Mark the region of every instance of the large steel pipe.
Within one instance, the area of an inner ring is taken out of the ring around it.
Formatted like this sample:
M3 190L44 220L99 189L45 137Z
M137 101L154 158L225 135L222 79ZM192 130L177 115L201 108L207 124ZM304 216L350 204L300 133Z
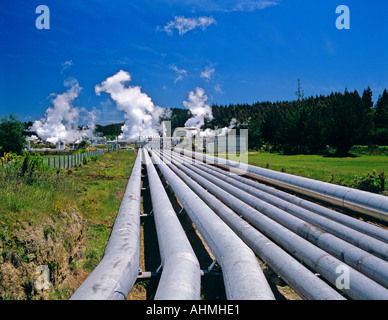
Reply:
M230 172L198 161L207 168L227 176L243 183L248 186L252 187L265 192L296 205L307 210L315 213L349 227L386 243L388 243L388 230L347 215L338 212L321 205L315 203L266 185L243 177L244 172L240 172L241 175ZM247 174L248 177L255 179L258 175L251 174ZM226 169L230 167L224 166L220 166Z
M144 161L146 166L152 202L153 213L157 234L162 264L162 273L155 296L155 300L198 300L200 297L200 284L201 280L200 267L199 263L182 227L166 193L158 174L146 150L144 150Z
M382 221L388 222L388 198L384 196L346 187L297 176L281 172L279 172L233 161L194 152L182 149L177 149L177 151L201 160L205 159L208 163L218 163L230 166L236 168L242 168L248 172L253 173L259 176L261 181L277 186L283 189L301 194L319 200L323 201L342 208L347 209L376 218Z
M125 300L137 278L139 270L140 232L140 209L141 187L141 156L142 152L140 148L129 180L107 245L104 253L104 257L98 265L70 298L72 300Z
M325 217L319 215L313 212L282 199L275 196L262 190L259 190L248 184L248 179L238 181L226 173L222 173L195 163L192 165L202 170L258 198L285 211L326 231L346 241L355 245L364 250L373 254L382 259L388 261L388 246L386 243L364 234L358 231Z
M210 208L218 214L228 225L266 264L304 299L311 300L343 300L345 298L289 254L253 227L222 202L212 195L198 183L193 180L174 165L168 165L172 170L176 174L204 201L208 204ZM171 161L175 164L175 160Z
M222 270L227 298L231 300L275 300L274 296L266 279L253 252L198 196L164 163L152 152L152 161L157 164L161 172L185 209L187 213L199 231L220 265Z
M381 259L327 232L310 224L304 220L292 215L287 212L276 207L232 185L224 179L220 179L205 172L195 164L190 164L190 169L223 189L269 217L323 249L374 280L387 287L388 287L388 263ZM182 164L188 166L187 162Z
M299 259L311 268L319 273L332 284L335 285L338 278L338 270L344 267L344 263L313 244L282 225L271 219L246 203L215 184L213 178L209 181L186 166L181 164L179 168L225 203L232 209L240 214L248 221L266 235ZM388 290L376 282L346 264L351 284L349 288L343 286L341 290L353 299L362 299L366 300L373 299L388 299Z

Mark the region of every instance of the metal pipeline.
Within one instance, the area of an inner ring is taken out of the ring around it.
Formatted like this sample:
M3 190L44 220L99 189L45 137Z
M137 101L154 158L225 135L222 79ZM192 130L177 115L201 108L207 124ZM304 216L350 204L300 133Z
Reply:
M309 211L294 204L279 198L264 191L256 189L248 184L247 181L239 181L235 179L229 174L215 171L203 164L200 165L195 163L193 166L226 182L266 202L279 208L332 234L384 260L388 261L388 246L386 243L364 234L358 231L310 211Z
M142 151L140 148L129 180L109 239L104 253L104 257L98 265L71 297L70 300L125 300L136 280L139 270L140 236L140 220L141 176L141 155Z
M216 178L212 177L210 181L205 179L183 164L178 167L225 203L232 209L241 215L262 232L272 239L311 268L319 273L331 283L335 285L338 278L338 268L343 268L344 263L290 230L276 222L231 194L214 183ZM351 280L351 286L348 288L340 288L343 292L353 299L388 299L388 290L376 282L347 265L347 269Z
M243 173L235 174L237 169L234 169L234 174L218 168L214 166L211 166L202 162L197 162L209 169L227 176L243 183L248 186L252 187L265 192L303 208L346 226L379 240L388 243L388 230L384 229L380 227L338 212L323 206L290 194L288 193L252 180L242 177ZM257 175L248 173L246 176L255 179ZM229 167L221 165L219 166L228 170Z
M297 176L281 172L279 172L233 161L194 152L182 149L177 149L177 151L189 156L201 160L205 159L206 163L220 163L235 168L242 168L248 172L258 175L261 181L297 193L302 194L311 198L323 201L339 207L360 213L369 216L373 217L382 221L388 222L388 198L384 196L346 187Z
M218 214L225 223L278 275L303 298L309 300L343 300L345 298L290 255L248 223L222 202L212 195L198 183L193 180L174 165L167 165L214 211ZM173 164L176 164L175 160L171 160Z
M222 270L227 298L231 300L275 300L274 296L266 279L253 252L204 202L164 163L151 151L151 157L154 163L157 164L161 172L173 190L189 216L199 231L220 265Z
M199 300L200 296L200 290L201 276L199 263L182 227L166 193L158 174L152 163L147 151L144 149L144 162L146 166L152 202L153 213L157 234L163 269L155 296L155 300Z
M269 198L264 193L257 190L260 194L251 195L245 191L245 185L238 182L239 187L233 186L226 177L219 178L206 172L207 169L197 164L188 164L185 161L184 166L190 166L191 170L205 178L246 203L284 226L294 232L356 269L363 273L372 279L388 288L388 263L385 261L331 234L309 223L304 220L276 207L262 200L263 197ZM295 208L295 213L301 216L304 209L300 208ZM387 245L381 242L386 250ZM372 240L380 242L378 240L371 238ZM279 203L284 200L278 199ZM308 212L304 217L308 216ZM350 229L348 233L352 233Z

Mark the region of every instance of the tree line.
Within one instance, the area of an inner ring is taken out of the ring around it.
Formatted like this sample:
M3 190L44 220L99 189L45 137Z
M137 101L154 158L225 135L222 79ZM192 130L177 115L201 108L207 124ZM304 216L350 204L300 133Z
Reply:
M298 153L310 153L314 154L325 153L328 146L335 149L337 155L346 155L353 145L388 145L388 93L386 89L374 105L372 98L372 90L368 87L361 96L356 90L350 93L347 89L344 93L336 92L326 96L304 97L299 90L298 99L293 101L271 102L258 102L251 105L247 104L213 105L213 120L206 123L206 127L221 127L228 126L231 119L237 119L237 129L241 128L248 129L248 140L250 149L257 149L266 144L270 144L277 150L287 154Z

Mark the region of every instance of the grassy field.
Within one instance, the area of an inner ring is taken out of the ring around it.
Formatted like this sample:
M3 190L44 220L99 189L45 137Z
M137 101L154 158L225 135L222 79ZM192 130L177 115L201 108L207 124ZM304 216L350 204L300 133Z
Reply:
M47 239L49 233L51 238L59 239L64 232L68 222L64 218L67 212L78 212L82 217L84 243L82 257L79 261L73 260L71 266L75 274L85 276L94 269L101 259L121 202L122 197L136 157L134 151L113 151L85 164L66 170L62 169L36 168L32 167L23 171L23 165L0 169L0 258L19 257L24 262L44 263L40 249L32 250L28 243L21 241L19 235L26 225L32 230L38 230L40 226L44 226L43 231ZM74 288L53 290L52 299L69 298ZM52 265L57 265L57 261L51 261Z
M277 153L272 153L264 151L254 151L250 150L248 153L248 164L272 170L285 172L291 174L318 180L374 192L382 193L382 190L377 191L373 190L377 185L381 184L380 174L385 181L388 174L388 147L379 147L355 146L351 149L348 157L336 157L333 155L307 155L303 154L293 155L285 155ZM365 182L368 184L374 184L373 188L365 187ZM388 183L386 181L385 186L385 194L387 194ZM225 153L217 155L223 158L227 157ZM243 160L232 156L231 159L238 161Z
M319 180L344 185L351 186L357 176L371 173L374 169L378 174L382 172L388 172L388 155L362 155L357 157L337 158L318 155L282 155L263 152L250 152L248 156L249 164L278 171L283 171L288 173Z

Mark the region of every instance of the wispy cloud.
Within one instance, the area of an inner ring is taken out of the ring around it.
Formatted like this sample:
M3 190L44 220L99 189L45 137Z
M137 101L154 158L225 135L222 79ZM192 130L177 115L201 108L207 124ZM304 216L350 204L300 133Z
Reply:
M252 0L238 0L234 4L229 11L245 11L252 12L258 10L262 10L279 4L277 1L263 0L256 1Z
M216 21L212 16L208 17L204 16L196 18L187 18L183 16L175 16L173 21L168 22L167 25L161 28L159 26L157 29L165 32L168 34L172 35L174 29L178 30L178 34L182 36L188 32L197 28L204 30L211 25L216 23Z
M223 94L224 92L220 84L216 84L216 87L215 85L214 89L218 94Z
M161 0L171 4L189 6L195 10L199 10L203 12L252 12L258 10L263 10L275 6L280 5L281 0L218 0Z
M183 69L180 69L175 65L172 64L169 66L170 68L171 69L177 73L177 77L174 81L174 83L178 83L176 82L183 80L183 78L187 75L187 71Z
M206 81L208 81L214 76L215 70L213 67L207 66L203 72L202 70L200 77Z
M73 64L72 60L67 60L69 61L64 61L66 62L62 63L61 67L62 65L61 73L62 73L66 70L70 68Z

